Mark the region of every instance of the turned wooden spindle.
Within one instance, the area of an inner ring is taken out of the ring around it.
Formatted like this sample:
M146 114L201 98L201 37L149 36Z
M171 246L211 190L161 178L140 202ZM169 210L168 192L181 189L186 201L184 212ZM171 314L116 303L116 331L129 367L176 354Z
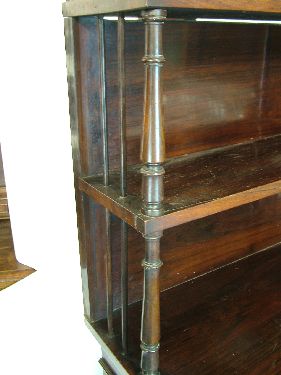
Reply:
M141 348L142 352L141 361L141 365L142 373L145 374L154 375L159 374L159 357L160 335L160 295L159 278L160 268L162 265L160 258L160 240L162 236L162 232L157 232L146 236L145 237L145 258L142 263L144 270L144 289L143 294L142 317L141 340Z
M165 60L163 55L162 46L162 30L163 22L166 17L166 11L157 9L143 12L142 16L145 23L145 55L143 59L145 66L145 82L144 105L144 115L141 148L141 159L144 164L143 168L141 169L142 177L143 212L150 216L159 216L162 212L162 202L164 197L163 184L164 168L161 166L165 159L165 142L163 122L162 86L161 73L161 69Z
M145 66L144 116L141 151L141 159L144 164L141 170L142 176L142 185L143 211L146 215L153 216L158 216L162 214L163 209L162 204L164 197L163 185L164 169L162 165L165 159L165 142L163 124L163 114L162 93L161 70L164 60L162 49L162 26L166 16L166 11L157 9L143 12L142 16L145 23L145 55L143 59ZM141 361L142 374L154 375L159 374L160 319L160 297L159 278L160 268L162 264L160 257L160 239L162 236L162 232L155 232L144 236L145 240L145 258L142 264L144 268L144 284L142 314L141 341L141 348L142 352Z

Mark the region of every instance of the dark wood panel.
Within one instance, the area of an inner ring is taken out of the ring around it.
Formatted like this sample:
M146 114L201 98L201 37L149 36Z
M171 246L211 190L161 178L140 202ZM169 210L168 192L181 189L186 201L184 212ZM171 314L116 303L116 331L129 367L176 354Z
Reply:
M99 66L100 62L99 57L98 30L97 17L84 17L78 19L75 31L76 33L76 66L77 96L79 101L78 106L79 145L81 170L81 175L87 175L91 173L97 173L102 171L102 150L101 127L100 102L100 75Z
M266 199L183 225L164 231L164 235L161 241L161 258L164 264L161 270L161 291L169 288L234 261L259 251L281 241L281 196L276 196ZM141 266L141 262L144 256L144 242L142 236L131 229L129 233L129 301L133 302L142 299L143 270Z
M241 25L176 23L166 23L164 29L164 53L166 60L163 70L164 102L167 157L179 156L184 154L251 140L280 133L280 109L279 100L281 93L281 81L280 49L279 42L281 34L280 27L257 25ZM139 163L140 136L143 112L142 104L143 102L144 68L141 60L144 53L144 28L142 24L126 23L126 54L127 130L128 164ZM119 157L118 123L119 119L118 112L117 63L116 48L117 41L116 22L106 21L108 110L111 168L117 168Z
M168 375L214 375L236 374L243 375L278 375L281 370L280 356L281 352L281 335L280 330L281 312L281 276L280 272L281 260L280 245L228 266L197 279L168 290L161 294L161 312L162 336L160 354L160 366L161 374ZM126 359L117 352L120 345L119 333L120 329L120 315L116 311L116 337L110 340L105 332L105 324L102 320L94 325L95 329L130 374L138 374L140 353L139 346L139 333L141 309L141 302L130 306L129 313L129 334L131 351Z
M96 17L83 17L75 20L66 19L66 44L70 106L72 144L74 168L74 181L76 189L76 197L81 270L82 275L85 315L92 321L106 317L106 272L105 245L106 241L105 232L105 212L104 208L95 203L77 189L79 177L102 172L103 165L101 121L100 84L100 66L98 32L98 23ZM117 280L118 276L114 262L113 266L114 281L114 305L119 304L120 296L120 291ZM113 224L112 242L118 241L120 236L119 231L114 229L117 225Z
M70 108L72 150L74 170L74 182L76 190L76 200L81 272L83 289L84 311L86 316L91 320L105 318L105 292L104 271L105 265L103 251L104 236L99 235L100 230L94 223L104 221L104 209L96 205L78 190L77 186L78 178L89 173L96 173L102 171L101 160L101 141L99 99L99 66L97 32L97 20L93 18L85 18L81 20L65 19L65 26L66 46ZM97 241L94 240L97 235Z

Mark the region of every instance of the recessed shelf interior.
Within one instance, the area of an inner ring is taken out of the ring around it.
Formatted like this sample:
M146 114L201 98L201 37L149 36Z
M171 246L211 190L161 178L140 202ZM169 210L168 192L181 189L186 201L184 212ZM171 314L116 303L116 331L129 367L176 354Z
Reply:
M226 374L253 375L259 374L276 375L280 369L281 333L281 244L199 278L185 283L161 293L161 321L162 333L160 357L160 364L161 374L168 375L184 375L188 374L205 375L222 375ZM137 371L140 357L139 338L141 307L141 301L129 306L129 342L130 352L126 359L120 353L120 311L115 311L115 337L110 339L106 332L106 321L100 321L93 324L93 328L109 347L128 371Z

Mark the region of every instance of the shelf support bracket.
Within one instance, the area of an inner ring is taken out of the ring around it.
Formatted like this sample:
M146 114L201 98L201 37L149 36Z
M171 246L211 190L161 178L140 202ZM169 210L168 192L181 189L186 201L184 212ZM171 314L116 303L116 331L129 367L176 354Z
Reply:
M141 148L141 158L143 165L141 170L142 176L142 185L143 211L145 215L152 216L158 216L162 214L164 194L163 180L165 171L162 165L165 159L165 141L163 121L163 110L161 70L165 60L163 55L162 44L162 27L167 15L167 11L160 9L155 9L142 12L142 17L145 24L145 53L143 60L145 67L144 115ZM159 275L162 264L160 257L160 239L163 233L161 232L156 232L144 236L145 240L145 258L142 263L144 270L144 283L142 313L141 340L141 367L143 375L159 375L160 318L160 298Z

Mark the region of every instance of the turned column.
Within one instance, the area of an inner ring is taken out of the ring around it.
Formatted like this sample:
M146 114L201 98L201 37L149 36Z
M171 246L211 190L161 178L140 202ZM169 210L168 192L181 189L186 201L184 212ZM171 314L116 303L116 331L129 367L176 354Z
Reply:
M143 213L149 216L158 216L162 214L163 208L164 191L163 186L164 169L162 165L165 159L165 141L163 123L163 114L161 68L165 59L162 50L162 26L167 14L165 10L158 9L143 12L142 16L145 23L145 55L143 59L145 67L144 117L141 150L141 159L144 165L141 170L142 176L142 183ZM142 374L153 375L159 374L160 316L160 299L159 274L162 263L160 259L160 239L163 232L155 232L144 236L145 240L145 258L142 264L144 268L144 281L141 336L141 348L142 352L141 363Z
M144 270L144 288L143 293L142 316L141 339L141 348L142 352L141 359L141 365L142 373L145 374L154 375L159 374L158 367L159 369L159 357L160 335L160 297L159 276L160 268L162 265L160 258L160 239L162 235L161 231L145 236L145 258L142 263Z
M165 159L165 142L163 122L162 88L161 69L165 60L163 55L162 46L162 32L163 22L166 16L166 11L162 10L143 11L142 16L145 23L145 55L143 59L145 66L145 81L144 104L144 114L142 138L141 149L141 159L144 165L141 170L142 176L142 184L143 212L150 216L157 216L162 213L163 189L163 176L165 171L162 165Z

